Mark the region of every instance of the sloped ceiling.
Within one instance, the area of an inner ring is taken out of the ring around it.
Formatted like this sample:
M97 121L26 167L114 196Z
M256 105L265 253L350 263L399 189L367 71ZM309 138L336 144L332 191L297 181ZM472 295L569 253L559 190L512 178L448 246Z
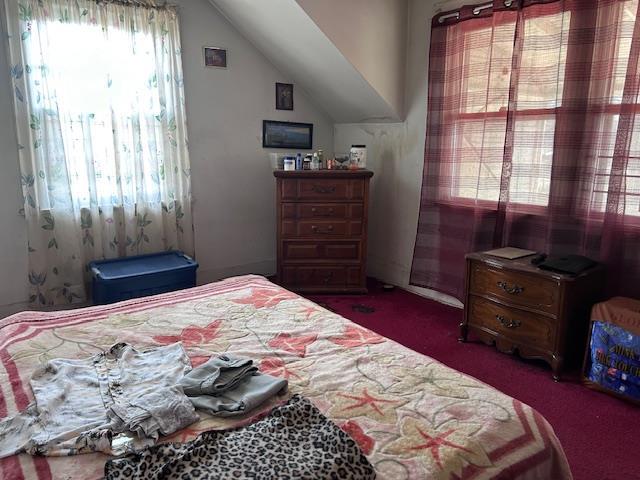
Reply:
M346 58L389 105L399 114L404 111L404 86L406 61L408 0L296 0L297 2Z
M218 10L282 72L308 93L321 108L337 123L395 122L402 120L402 108L396 97L387 100L346 57L304 9L294 0L209 0Z

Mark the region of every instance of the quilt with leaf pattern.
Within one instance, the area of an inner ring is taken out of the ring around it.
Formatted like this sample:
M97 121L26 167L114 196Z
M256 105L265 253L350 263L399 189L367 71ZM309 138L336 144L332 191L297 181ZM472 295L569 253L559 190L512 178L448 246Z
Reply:
M358 325L260 277L253 275L232 278L195 288L103 306L56 312L23 312L0 320L0 418L24 410L33 399L28 380L36 367L52 358L87 358L120 341L144 348L182 342L195 368L211 356L227 352L254 359L265 373L287 378L290 390L242 418L217 418L201 414L201 421L161 441L189 441L204 431L246 425L297 393L307 397L327 416L354 439L375 468L379 479L571 479L566 457L550 425L537 411L481 382ZM90 454L61 457L33 457L23 454L0 459L0 477L7 479L98 479L104 475L105 454Z

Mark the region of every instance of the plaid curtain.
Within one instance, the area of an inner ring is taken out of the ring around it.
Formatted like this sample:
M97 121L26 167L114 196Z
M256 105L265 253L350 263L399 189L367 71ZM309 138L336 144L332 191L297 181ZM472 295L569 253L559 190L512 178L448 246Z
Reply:
M428 111L421 207L410 283L444 292L462 299L464 284L464 255L468 252L509 245L555 254L582 253L607 264L610 294L640 296L640 122L636 122L640 109L640 24L638 20L638 0L546 0L495 1L492 8L465 7L456 14L438 14L432 23L428 85Z

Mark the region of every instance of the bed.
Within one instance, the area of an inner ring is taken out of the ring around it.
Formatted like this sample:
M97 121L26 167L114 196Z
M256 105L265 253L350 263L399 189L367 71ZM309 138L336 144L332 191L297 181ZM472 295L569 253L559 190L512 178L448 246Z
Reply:
M289 379L289 393L271 400L260 409L266 411L297 392L307 397L326 415L356 440L382 479L434 478L441 479L567 479L572 477L564 453L549 423L535 410L489 386L362 327L260 277L253 275L231 278L196 288L109 305L57 312L23 312L0 320L0 418L24 409L32 399L28 381L35 367L51 358L86 358L120 341L146 347L181 342L195 367L208 359L210 355L228 352L256 359L262 371ZM21 479L77 478L88 479L102 478L106 456L99 453L66 457L33 457L23 454L0 460L2 478ZM251 418L216 418L203 416L201 421L163 440L185 442L205 430L227 428L250 422Z

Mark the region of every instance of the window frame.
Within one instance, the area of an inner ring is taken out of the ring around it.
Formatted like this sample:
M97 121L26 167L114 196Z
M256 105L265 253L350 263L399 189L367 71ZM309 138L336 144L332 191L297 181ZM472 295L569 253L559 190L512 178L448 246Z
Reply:
M81 110L70 115L61 116L57 114L57 121L62 128L61 139L65 147L64 161L67 169L72 202L80 209L103 208L124 208L154 201L151 195L157 197L157 203L165 203L162 185L154 180L146 181L144 173L138 173L135 167L136 160L132 156L126 160L134 175L139 175L138 182L146 182L147 198L141 198L135 188L130 196L122 191L119 180L114 179L109 182L111 187L108 196L104 194L101 188L101 172L90 172L85 163L75 157L79 150L76 146L77 143L92 143L92 128L97 125L100 130L113 132L104 135L104 141L111 144L113 151L113 161L120 157L116 140L113 130L104 119L94 123L93 117L98 111L84 105ZM150 123L162 113L161 94L157 86L152 95L154 98L153 107L144 112L144 118ZM99 31L101 27L96 24L87 25L83 24L61 23L52 19L38 21L55 24L57 28L64 28L69 35L76 35L75 28L81 29L86 28ZM25 52L25 61L32 66L49 68L42 54L42 49ZM88 186L86 192L78 188L79 180L72 174L78 172L79 164L86 172L86 178L98 188L93 192ZM43 121L47 121L47 108L45 104L37 104L34 109ZM113 100L109 100L104 111L105 118L119 107ZM49 211L56 208L56 201L50 198L51 188L48 195L49 203L46 207L37 207L42 211ZM128 33L127 27L116 28L123 38L127 38ZM132 119L142 113L134 109L128 112ZM72 131L87 128L80 136L74 136ZM148 34L148 47L153 47L155 40ZM64 81L69 81L70 76L68 71L64 71ZM55 87L59 85L60 79L50 80ZM113 48L105 39L105 47ZM121 175L121 182L126 182L125 176ZM150 69L149 74L157 72ZM34 61L28 61L32 56ZM39 66L36 62L43 62Z
M474 121L482 121L493 118L500 118L508 121L509 110L506 104L496 111L472 112L465 112L459 111L453 114L445 114L444 118L447 124L453 125L465 120ZM453 195L454 187L450 187L448 197L444 198L439 195L438 203L451 205L475 207L488 210L496 210L500 202L500 190L497 200L489 200ZM550 188L545 205L516 202L509 202L509 209L522 214L543 215L548 212L552 185L552 175L549 176ZM513 114L519 117L556 117L563 112L562 99L559 106L542 108L531 108L518 110ZM493 27L510 23L505 17L493 22L489 16L481 21L475 22L471 27L469 24L465 25L465 32L481 30L489 25ZM469 40L465 34L462 40L463 44L462 51L466 53ZM531 18L537 18L555 14L559 12L544 12ZM458 176L453 175L453 171L449 171L450 177L453 181L459 180ZM463 70L468 69L469 65L462 65ZM521 61L522 57L518 56L516 61ZM515 68L512 64L511 71Z

